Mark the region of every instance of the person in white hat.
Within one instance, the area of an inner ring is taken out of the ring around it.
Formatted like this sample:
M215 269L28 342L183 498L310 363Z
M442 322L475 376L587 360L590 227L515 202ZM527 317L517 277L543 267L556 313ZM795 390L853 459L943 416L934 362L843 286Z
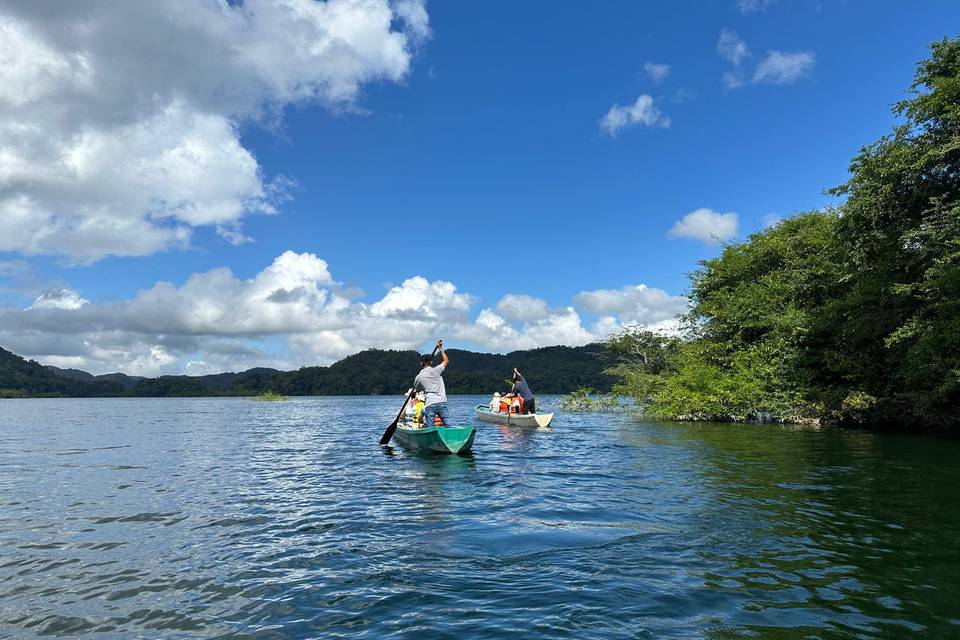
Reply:
M500 409L501 396L499 392L495 392L492 397L489 404L489 410L493 413L499 413Z
M405 411L406 415L406 420L411 426L415 424L418 416L418 411L416 395L412 389L407 391L408 400Z
M417 427L422 426L422 418L421 414L423 409L424 395L422 391L415 394L411 388L408 392L409 399L406 410L406 417L407 423L411 426Z

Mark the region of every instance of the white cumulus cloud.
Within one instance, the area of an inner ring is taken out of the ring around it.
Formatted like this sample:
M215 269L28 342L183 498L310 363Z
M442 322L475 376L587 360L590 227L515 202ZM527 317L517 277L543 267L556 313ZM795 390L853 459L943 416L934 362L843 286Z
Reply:
M806 75L812 70L816 59L812 52L797 52L793 53L776 51L770 51L767 55L758 65L753 74L753 83L787 84L793 82Z
M425 4L423 0L395 0L393 4L393 9L396 14L407 26L408 31L415 39L422 40L428 38L431 34L431 30L429 22L429 16Z
M475 322L454 327L453 335L459 339L469 341L491 350L501 352L555 345L580 346L601 338L584 327L581 317L575 308L569 306L558 309L551 309L544 315L523 322L518 326L496 311L488 308L481 310Z
M63 309L74 310L82 307L90 301L81 297L77 292L64 288L51 288L41 293L27 309Z
M667 128L671 123L669 117L664 116L655 105L653 98L649 95L645 94L638 97L632 105L622 106L615 103L606 114L600 119L600 126L609 136L614 136L621 130L627 127L638 125Z
M0 306L0 347L56 366L81 368L98 374L117 370L140 376L187 372L197 374L264 366L286 369L331 362L366 348L418 349L440 336L450 345L499 352L555 345L580 345L601 339L624 326L642 324L661 329L686 308L686 299L643 285L580 292L568 306L550 307L544 300L522 294L506 294L495 306L474 311L478 298L447 281L410 277L371 302L358 300L356 292L342 287L332 275L326 261L313 254L287 251L251 278L240 279L226 266L194 274L181 283L159 282L127 299L108 302L90 301L66 286L45 289L26 309ZM583 314L597 316L590 327Z
M749 49L745 42L739 38L737 34L731 30L724 29L721 32L717 45L717 52L735 66L740 65L743 60L750 55Z
M810 73L815 63L815 55L810 51L796 52L786 52L771 50L759 61L751 74L745 70L745 61L751 57L750 51L746 43L738 37L736 33L730 30L725 29L721 31L717 46L717 53L732 64L732 69L723 74L723 82L730 89L739 88L749 83L756 84L774 84L781 85L791 83ZM760 7L761 2L752 2L753 6ZM764 8L768 3L762 3Z
M497 303L496 309L501 315L511 321L530 321L542 319L549 315L550 311L545 300L525 295L507 294Z
M82 263L113 255L137 256L188 245L194 227L214 227L230 242L245 241L240 225L248 214L275 212L290 183L283 176L268 177L256 158L241 142L238 128L249 121L273 127L287 105L316 100L338 111L353 110L364 83L402 80L409 72L414 45L430 35L429 20L421 0L352 0L246 0L240 4L210 0L153 0L149 2L70 2L53 5L31 0L9 0L0 7L0 251L61 255Z
M614 330L617 325L629 326L636 325L656 326L675 319L679 315L685 313L688 308L688 299L683 296L670 295L664 290L642 284L623 287L619 289L604 289L580 292L574 299L575 304L600 316L608 322L615 318L617 322L609 328Z
M677 221L669 231L668 236L672 238L685 238L694 239L709 244L717 244L735 237L738 231L739 218L737 214L733 212L721 213L708 208L699 208L687 214Z

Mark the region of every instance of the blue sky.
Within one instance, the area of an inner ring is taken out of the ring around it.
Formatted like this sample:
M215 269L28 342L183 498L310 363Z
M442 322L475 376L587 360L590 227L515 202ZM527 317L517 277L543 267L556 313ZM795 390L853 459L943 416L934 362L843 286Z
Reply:
M948 26L960 24L960 4L953 2L815 2L806 0L746 3L733 1L638 3L564 3L432 2L425 6L430 32L407 25L409 64L402 70L373 70L358 79L356 96L334 99L321 85L307 99L268 97L277 112L268 117L220 108L239 133L239 143L255 157L263 184L288 179L287 198L274 200L272 216L248 211L236 216L250 242L232 244L211 224L189 224L190 241L134 256L98 255L83 258L27 240L0 244L6 276L0 275L9 343L31 344L11 316L51 288L72 292L87 305L120 305L163 280L180 287L192 275L227 266L239 280L254 278L284 252L311 253L326 262L334 285L354 303L372 305L412 276L449 283L471 299L458 322L468 322L509 294L530 296L557 310L574 304L587 331L606 312L573 302L578 293L645 286L682 296L698 260L718 255L719 244L667 234L680 219L699 208L736 215L736 238L742 238L770 220L831 203L822 190L842 182L855 151L891 129L890 105L902 98L930 41L952 35ZM260 363L255 350L292 364L330 360L364 341L300 358L286 331L256 328L225 337L208 330L193 333L245 343L250 363ZM133 370L136 348L116 363L52 344L31 354L51 362ZM631 105L647 95L657 115L653 124L634 123L609 134L599 122L615 106ZM506 316L518 334L502 341L461 339L461 345L493 351L535 344L518 339L536 314ZM220 368L199 344L175 350L158 371L181 371L189 360ZM429 330L451 330L443 319L383 345L427 344ZM736 66L717 49L724 31L749 51ZM8 13L40 34L48 16ZM771 75L757 75L773 51L785 57ZM620 307L610 314L621 324L644 315ZM644 70L647 63L670 66L666 76L657 80ZM723 74L739 70L742 86L730 87ZM138 348L149 354L151 339L137 339Z

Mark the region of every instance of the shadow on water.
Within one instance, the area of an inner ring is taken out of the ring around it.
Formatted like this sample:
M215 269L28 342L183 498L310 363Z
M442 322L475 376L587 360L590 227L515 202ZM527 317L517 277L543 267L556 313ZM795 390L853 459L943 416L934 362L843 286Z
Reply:
M415 472L422 474L424 479L436 479L440 480L463 479L469 474L476 471L477 467L476 454L472 451L467 453L456 455L437 453L406 452L406 461Z
M393 457L398 456L400 452L399 452L397 448L390 444L383 444L385 445L380 445L383 452L385 456L389 457Z
M957 483L956 449L934 438L841 430L767 425L696 424L623 424L618 435L628 446L676 452L670 459L673 467L682 466L689 491L693 535L704 588L720 595L735 612L726 616L722 626L771 637L848 637L849 633L871 637L897 637L912 630L933 638L959 635L954 607L960 598L955 572L960 563L960 546L955 538L960 511L955 491ZM775 629L792 628L795 635L775 635ZM709 637L735 637L719 631Z

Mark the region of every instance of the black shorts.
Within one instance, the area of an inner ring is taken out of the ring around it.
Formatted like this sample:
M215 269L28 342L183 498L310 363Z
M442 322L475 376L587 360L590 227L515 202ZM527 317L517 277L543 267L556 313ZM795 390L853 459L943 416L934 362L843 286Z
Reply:
M531 414L536 412L536 402L534 397L529 400L524 402L524 414Z

